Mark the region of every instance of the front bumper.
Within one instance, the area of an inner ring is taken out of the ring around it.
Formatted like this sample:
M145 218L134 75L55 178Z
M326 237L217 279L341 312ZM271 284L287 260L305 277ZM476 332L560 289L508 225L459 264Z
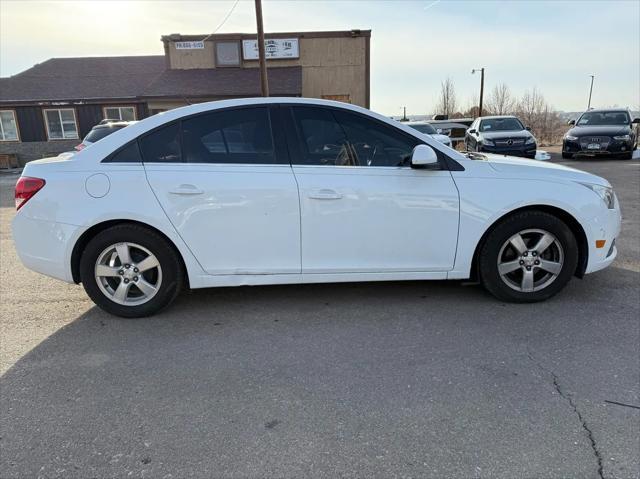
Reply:
M621 227L621 211L616 197L615 209L603 209L590 223L591 227L589 232L587 232L589 247L588 261L585 273L590 273L601 270L609 266L615 259L617 255L617 248L615 242L620 233ZM596 247L596 240L605 240L604 246L600 248Z
M564 139L563 142L562 152L577 156L600 157L607 157L627 154L634 149L633 139L627 141L611 139L608 143L602 144L600 149L588 149L587 144L579 138L576 140L570 140Z
M13 238L19 258L26 267L32 270L70 283L74 283L71 270L71 248L81 231L80 227L73 225L29 218L26 214L19 212L13 220L12 225Z
M529 158L534 159L536 155L537 146L534 142L533 144L525 145L521 147L511 148L506 148L486 145L482 145L479 147L479 151L494 154L512 156Z

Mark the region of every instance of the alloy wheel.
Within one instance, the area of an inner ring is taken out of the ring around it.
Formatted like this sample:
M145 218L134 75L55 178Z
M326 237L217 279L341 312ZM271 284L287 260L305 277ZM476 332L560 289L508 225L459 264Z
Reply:
M105 296L116 303L127 306L134 306L144 304L153 298L160 288L162 280L162 270L159 261L155 255L146 248L138 244L127 242L120 242L105 248L98 257L95 266L95 279L100 289Z
M514 235L503 244L498 255L498 272L503 282L512 289L523 293L539 291L549 286L558 276L563 269L564 259L564 252L561 244L557 238L549 232L542 229L526 229Z

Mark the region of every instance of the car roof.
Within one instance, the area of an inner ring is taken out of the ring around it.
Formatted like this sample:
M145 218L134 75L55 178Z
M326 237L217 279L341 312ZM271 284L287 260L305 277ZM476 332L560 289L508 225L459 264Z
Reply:
M482 120L487 119L502 119L513 118L518 119L517 116L513 115L493 115L489 116L483 116L478 118Z
M101 123L95 126L91 129L117 128L120 128L125 127L132 124L137 123L136 121L111 121L113 122Z
M629 109L627 108L600 108L596 109L594 108L586 111L584 113L596 112L596 113L617 112L625 112L629 113Z

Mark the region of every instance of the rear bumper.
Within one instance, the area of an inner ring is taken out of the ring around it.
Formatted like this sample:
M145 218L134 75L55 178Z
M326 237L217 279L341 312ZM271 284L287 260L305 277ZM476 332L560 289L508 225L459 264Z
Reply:
M39 273L68 282L73 284L73 279L71 271L71 248L81 231L80 227L68 224L32 219L24 214L18 213L12 223L12 232L15 245L19 258L26 267Z

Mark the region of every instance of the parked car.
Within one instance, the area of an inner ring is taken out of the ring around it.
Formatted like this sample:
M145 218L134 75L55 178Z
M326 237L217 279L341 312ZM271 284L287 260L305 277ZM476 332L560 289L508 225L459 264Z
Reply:
M640 123L640 118L632 119L628 110L616 109L605 109L597 110L593 109L583 113L578 119L569 121L572 127L565 135L563 139L562 157L566 159L576 156L617 156L629 159L633 157L633 152L637 147L637 135L634 129L634 124Z
M144 119L67 158L52 158L28 162L15 188L17 213L11 228L21 262L33 270L72 283L82 283L89 297L105 311L130 318L152 314L171 303L183 287L194 288L267 284L476 278L500 300L526 302L545 300L560 291L571 278L606 268L616 257L615 241L621 226L620 208L611 186L604 178L555 164L506 158L476 160L449 148L410 127L360 107L338 102L300 98L253 98L195 104Z
M465 146L467 151L483 152L522 157L535 158L537 149L536 140L529 128L524 126L516 116L485 116L487 117L477 117L465 134Z
M85 137L82 142L75 147L75 150L80 151L88 146L125 127L137 122L135 121L124 121L107 119L101 121L98 125L94 126L91 130Z
M447 135L439 133L434 126L427 122L423 121L413 121L405 123L405 124L416 130L433 138L447 146L451 148L452 144L450 139Z

